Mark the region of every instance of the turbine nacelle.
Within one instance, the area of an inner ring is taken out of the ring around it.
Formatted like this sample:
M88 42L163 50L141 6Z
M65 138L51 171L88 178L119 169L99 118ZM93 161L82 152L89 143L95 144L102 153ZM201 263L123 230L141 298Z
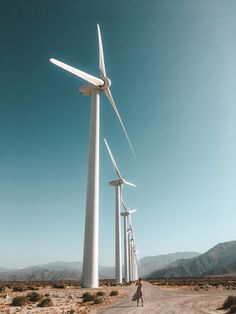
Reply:
M105 90L109 88L111 85L111 80L109 78L105 77L103 77L102 80L104 81L104 85L100 86L101 91L102 90Z

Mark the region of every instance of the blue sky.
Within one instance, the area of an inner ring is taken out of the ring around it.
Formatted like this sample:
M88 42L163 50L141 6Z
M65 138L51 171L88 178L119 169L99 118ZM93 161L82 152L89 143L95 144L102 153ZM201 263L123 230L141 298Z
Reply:
M0 105L0 267L20 267L58 260L70 261L82 260L89 130L90 98L81 96L78 89L84 82L49 63L49 58L53 57L98 76L98 48L96 22L101 25L107 74L112 80L112 93L137 155L134 159L118 121L105 97L101 96L101 162L100 193L100 265L114 265L114 189L107 183L115 176L102 139L107 138L123 176L137 184L137 189L126 187L123 194L128 206L139 209L133 219L140 257L187 250L203 252L219 242L235 240L236 200L236 88L236 1L225 0L131 1L37 1L4 1L1 6L0 31L1 46L0 53L1 82Z

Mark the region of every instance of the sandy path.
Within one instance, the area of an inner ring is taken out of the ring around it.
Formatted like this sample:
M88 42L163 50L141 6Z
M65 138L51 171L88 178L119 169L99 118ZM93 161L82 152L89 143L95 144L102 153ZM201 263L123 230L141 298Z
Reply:
M135 302L131 301L132 294L135 292L135 286L130 287L130 296L123 299L118 303L104 309L100 309L97 313L101 314L130 313L143 313L150 314L154 313L163 314L194 314L198 313L213 314L221 314L226 312L217 310L216 309L220 307L228 295L236 295L236 291L229 291L218 289L211 289L208 291L201 291L201 292L189 290L185 291L175 290L177 291L169 290L164 290L148 283L144 282L144 307L137 307Z

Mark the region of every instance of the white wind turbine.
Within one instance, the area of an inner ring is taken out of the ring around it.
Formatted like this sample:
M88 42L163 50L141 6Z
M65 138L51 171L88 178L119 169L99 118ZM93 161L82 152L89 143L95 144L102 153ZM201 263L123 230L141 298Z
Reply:
M128 282L130 281L129 262L129 247L128 236L127 219L128 217L130 227L131 225L131 214L137 211L136 209L132 210L128 209L122 199L122 204L125 211L120 214L124 217L124 270L125 272L124 277L126 282Z
M96 77L66 64L55 59L51 58L50 61L56 65L80 78L84 79L89 84L80 88L80 92L85 96L91 96L91 106L90 129L90 143L88 169L87 192L86 211L85 226L84 243L83 266L82 283L83 287L94 288L98 287L98 226L99 218L98 220L99 210L99 142L100 120L100 93L104 92L110 102L115 113L123 129L133 153L134 153L132 146L125 128L117 109L110 90L111 81L109 79L106 75L102 41L99 25L97 24L99 48L99 62L100 78Z
M118 179L113 181L109 182L110 185L115 186L116 196L116 219L115 244L115 279L117 284L123 283L122 282L122 267L121 248L121 239L120 220L120 216L121 198L122 188L124 184L135 187L137 186L127 181L122 177L114 158L111 151L106 139L104 139L105 144L106 146Z

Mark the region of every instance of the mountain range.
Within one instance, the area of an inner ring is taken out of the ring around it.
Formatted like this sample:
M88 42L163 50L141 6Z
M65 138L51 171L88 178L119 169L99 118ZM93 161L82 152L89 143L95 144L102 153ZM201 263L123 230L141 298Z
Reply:
M60 261L46 264L36 265L29 267L17 270L12 270L4 268L0 268L0 280L21 281L33 281L60 280L77 280L81 278L82 268L82 262L58 262ZM139 272L140 276L144 277L155 270L160 269L179 259L183 258L187 259L199 255L199 253L191 252L179 252L177 253L168 254L166 255L150 256L140 259L139 264ZM114 267L99 266L99 274L100 278L105 279L110 279L114 278L115 270L114 272Z
M181 259L176 261L161 269L155 271L151 273L146 277L151 278L170 278L193 277L215 276L224 275L232 275L232 276L236 274L236 241L230 241L228 242L220 243L215 246L206 252L196 257L189 259Z
M199 256L200 254L201 253L193 252L175 252L177 253L164 254L166 255L148 256L143 258L139 260L139 275L141 278L146 276L153 272L166 267L172 263L177 261L181 259L188 259Z
M236 275L236 241L231 241L229 242L219 243L207 252L202 254L195 252L180 252L163 255L149 256L143 258L139 260L139 276L143 278L169 278L192 277L227 275ZM0 267L0 281L34 281L77 280L81 278L82 270L82 262L59 262L37 265L21 269L9 269ZM102 279L110 279L114 278L114 267L99 266L99 277Z

